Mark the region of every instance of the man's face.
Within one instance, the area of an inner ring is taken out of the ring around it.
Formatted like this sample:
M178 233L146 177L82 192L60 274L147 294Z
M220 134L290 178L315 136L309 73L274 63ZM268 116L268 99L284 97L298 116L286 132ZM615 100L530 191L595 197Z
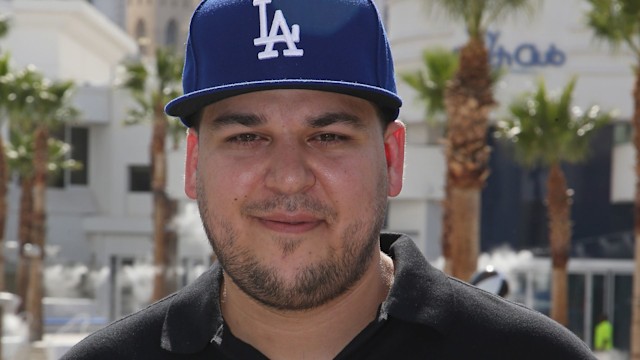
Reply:
M198 132L190 128L188 138L185 189L188 196L197 199L205 229L228 278L251 297L265 305L284 310L303 310L321 305L343 294L374 266L371 260L379 250L378 235L383 222L387 196L396 196L401 188L404 151L404 127L397 121L383 129L374 106L367 101L346 95L308 90L269 90L240 95L217 102L204 108Z

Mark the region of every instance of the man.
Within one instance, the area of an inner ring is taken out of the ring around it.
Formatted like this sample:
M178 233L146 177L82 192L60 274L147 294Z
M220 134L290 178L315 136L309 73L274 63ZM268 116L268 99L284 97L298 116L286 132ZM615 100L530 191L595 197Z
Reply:
M197 200L205 229L219 261L208 272L179 292L88 337L67 354L64 359L572 359L589 359L593 356L583 342L545 316L448 277L429 266L410 238L397 234L380 234L388 196L396 196L402 188L405 128L397 119L401 102L396 92L391 54L378 13L371 0L206 0L197 8L191 21L183 80L185 95L167 104L166 113L180 117L188 129L185 180L186 195Z
M598 322L595 328L594 333L594 345L595 351L603 352L607 352L613 349L613 327L611 323L608 319L607 314L603 313L598 317Z

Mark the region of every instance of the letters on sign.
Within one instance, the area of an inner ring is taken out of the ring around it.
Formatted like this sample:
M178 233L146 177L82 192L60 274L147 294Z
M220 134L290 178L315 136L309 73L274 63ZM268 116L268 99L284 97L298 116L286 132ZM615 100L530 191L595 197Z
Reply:
M498 44L498 40L500 36L500 32L490 32L488 31L486 35L487 43L487 47L489 51L490 61L493 67L500 67L504 66L511 67L515 65L521 67L538 67L553 66L558 67L564 65L566 61L566 54L552 42L546 49L540 49L537 45L530 43L523 43L515 47L514 51L509 51L503 46Z

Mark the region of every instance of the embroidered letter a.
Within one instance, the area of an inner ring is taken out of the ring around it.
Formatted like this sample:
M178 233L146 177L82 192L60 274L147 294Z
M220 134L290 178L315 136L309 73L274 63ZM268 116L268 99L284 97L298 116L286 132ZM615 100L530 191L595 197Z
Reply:
M283 50L284 57L296 57L303 56L304 52L303 49L298 49L296 46L300 39L300 29L299 25L295 24L290 29L281 10L276 10L272 21L270 30L267 33L267 10L266 6L273 0L253 0L253 5L259 7L260 23L260 37L254 39L254 46L265 46L264 51L258 52L258 59L262 60L265 59L277 58L280 54L274 48L275 43L282 42L286 43L287 49Z

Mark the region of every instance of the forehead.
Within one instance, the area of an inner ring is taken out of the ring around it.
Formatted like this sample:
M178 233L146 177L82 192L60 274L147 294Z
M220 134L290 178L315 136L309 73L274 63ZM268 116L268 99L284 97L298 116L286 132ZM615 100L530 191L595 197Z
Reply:
M275 89L248 93L227 98L206 106L202 113L202 120L206 121L221 116L233 114L250 114L260 116L267 121L271 119L298 119L302 120L328 113L343 113L358 117L365 121L379 122L377 108L369 101L353 96L323 91L292 89Z

